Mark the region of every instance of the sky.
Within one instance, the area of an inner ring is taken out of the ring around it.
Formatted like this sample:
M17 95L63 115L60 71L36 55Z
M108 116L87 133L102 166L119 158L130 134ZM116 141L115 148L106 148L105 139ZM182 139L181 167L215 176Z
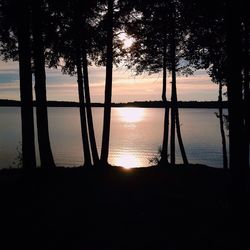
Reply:
M114 67L113 72L113 81L112 102L119 102L144 101L150 101L161 100L162 78L162 73L151 75L144 74L136 77L133 72L123 67L118 68ZM184 76L177 76L177 84L178 100L183 101L212 101L218 99L218 86L214 83L212 83L206 72L201 70L196 72L193 76L186 77ZM72 77L62 74L60 70L52 69L47 69L47 100L68 101L78 101L77 80L75 76ZM0 99L20 100L18 63L14 62L0 62ZM104 102L105 67L90 66L89 71L91 98L92 102ZM170 97L170 86L171 79L169 75L168 82L167 96Z

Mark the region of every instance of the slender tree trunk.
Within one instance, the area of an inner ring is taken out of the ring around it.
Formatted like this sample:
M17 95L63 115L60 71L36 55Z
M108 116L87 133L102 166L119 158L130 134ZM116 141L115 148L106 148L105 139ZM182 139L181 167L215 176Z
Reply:
M237 221L235 221L237 228L242 226L247 214L247 192L246 188L248 168L248 152L246 152L246 145L247 141L246 136L246 131L244 123L244 111L242 93L243 86L242 85L242 68L241 31L240 10L237 1L229 0L227 2L226 24L227 60L227 82L229 110L228 108L229 116L229 145L230 159L229 164L232 175L231 200L232 210Z
M102 141L101 158L101 163L105 165L108 164L109 141L110 137L110 131L111 113L111 109L112 87L112 78L113 56L113 4L114 0L108 0L108 8L107 37L107 54L106 73L105 94L104 116L103 129Z
M171 100L171 126L170 143L170 162L173 167L175 164L175 111L174 113L175 109L173 106L172 97Z
M190 164L188 162L188 161L185 150L181 134L180 124L179 117L179 111L177 106L176 113L176 128L177 136L179 144L180 150L182 156L183 162L186 165Z
M88 83L88 76L87 61L87 57L85 47L81 45L84 41L83 31L82 26L84 22L83 11L80 7L75 10L75 19L74 26L76 32L73 34L75 42L75 48L76 48L75 52L76 66L77 72L78 92L80 108L80 118L81 132L83 149L84 159L84 166L91 166L91 162L90 137L92 136L91 134L89 138L89 130L92 130L88 126L89 122L87 118L87 109L86 105L87 99L87 94L84 93L88 92L88 88L86 92L86 86ZM80 0L76 1L76 6L79 6ZM90 102L90 97L88 101Z
M19 64L20 86L21 112L22 138L22 160L23 168L30 169L35 168L36 166L35 146L34 139L34 124L33 109L32 86L31 59L30 27L29 26L30 21L29 19L30 15L27 1L18 2L18 8L19 10L17 19L18 23L17 25L18 33L18 42Z
M176 57L175 52L175 36L174 31L172 35L171 52L171 67L172 79L171 98L171 126L170 145L170 150L171 156L170 154L171 164L172 166L175 165L175 128L176 120L175 122L176 116L177 103L176 96L177 96L176 91L176 68L175 70L176 65L175 61Z
M163 79L162 96L162 100L165 104L167 101L167 52L166 43L166 39L164 39L163 52Z
M223 114L222 99L222 84L220 81L219 86L219 94L218 99L219 107L219 111L220 129L222 142L223 160L223 167L225 170L228 169L228 160L227 155L226 138L224 128Z
M245 122L247 134L248 141L246 151L249 152L250 134L250 92L249 88L250 80L250 54L249 56L250 50L249 42L250 36L250 23L248 15L247 6L245 6L245 11L247 11L247 13L245 13L244 22L244 68L243 72L244 76L244 97L245 109L244 107L245 113L244 111L245 118ZM248 155L248 164L249 162L249 153Z
M176 86L174 82L175 76L174 78L175 71L172 67L172 86L171 103L171 132L170 139L171 143L170 145L171 161L171 165L175 165L175 130L176 120L175 122L176 116L176 101L174 97L174 92L176 91L175 86Z
M85 48L82 48L82 54L83 68L84 82L85 90L86 104L87 118L89 133L90 143L92 154L93 162L96 167L99 163L99 158L96 144L94 128L93 121L91 105L91 101L89 87L88 67L87 56Z
M83 84L83 78L81 61L80 54L80 48L76 54L77 58L77 73L78 91L80 107L80 117L81 131L83 148L84 160L85 164L83 165L90 166L91 164L91 158L89 144L88 132L87 127L87 123L85 105L85 100Z
M187 166L188 162L187 158L182 139L180 125L179 119L179 115L177 103L177 98L176 77L176 49L175 32L175 28L174 21L173 22L172 38L171 45L171 58L172 70L171 68L172 74L172 89L171 104L172 102L171 111L171 165L175 165L175 125L176 123L176 128L177 136L183 161ZM172 19L175 20L175 17Z
M164 124L163 139L161 157L161 165L167 165L169 164L168 159L168 147L169 129L169 105L168 105L166 92L167 86L167 65L166 52L167 54L166 47L166 41L164 41L163 56L163 81L162 96L162 100L164 104L165 107Z
M45 60L44 55L44 49L41 19L42 21L41 5L41 1L39 0L32 3L33 9L32 7L33 13L33 25L32 29L33 39L34 61L35 75L35 83L36 105L37 129L39 150L41 163L41 167L50 168L55 166L49 138L48 117L47 107L46 86Z

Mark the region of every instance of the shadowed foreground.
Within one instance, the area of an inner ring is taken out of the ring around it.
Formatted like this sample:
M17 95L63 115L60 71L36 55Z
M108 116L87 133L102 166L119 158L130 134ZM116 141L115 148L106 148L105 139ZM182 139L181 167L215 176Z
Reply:
M197 249L249 249L248 234L250 230L236 226L237 220L231 213L229 207L230 173L220 170L196 165L191 167L161 168L150 168L126 170L118 168L109 168L105 170L98 170L87 168L59 168L51 170L37 169L32 172L26 173L21 170L1 170L0 175L1 213L1 227L4 233L0 243L0 249L66 249L74 250L79 249Z

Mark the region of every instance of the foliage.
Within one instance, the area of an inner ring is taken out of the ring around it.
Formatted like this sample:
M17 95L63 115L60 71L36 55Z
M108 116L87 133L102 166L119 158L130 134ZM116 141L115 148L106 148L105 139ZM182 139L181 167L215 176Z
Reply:
M13 161L9 167L10 168L22 168L23 166L23 158L21 148L22 148L22 144L23 143L19 142L16 148L16 156L15 156Z
M139 0L135 7L136 12L128 22L127 21L126 32L133 37L135 42L133 44L128 50L127 63L127 68L134 69L137 74L140 74L146 72L150 74L161 72L163 68L163 61L165 56L166 62L166 66L168 70L171 70L171 45L172 39L175 39L176 43L176 57L175 61L176 65L176 70L185 75L193 74L193 70L189 66L184 56L186 52L186 41L187 35L184 23L183 10L183 5L182 1L175 1L171 0L165 1L152 1L148 0L141 4ZM173 18L173 5L177 14ZM172 33L173 27L175 30L174 38L172 34Z
M149 163L149 164L154 166L155 165L159 165L161 161L162 155L162 148L163 147L159 146L158 151L156 155L148 159Z

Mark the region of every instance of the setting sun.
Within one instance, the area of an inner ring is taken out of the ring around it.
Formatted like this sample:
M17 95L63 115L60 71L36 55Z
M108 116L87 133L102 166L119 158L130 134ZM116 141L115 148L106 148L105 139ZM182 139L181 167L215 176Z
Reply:
M142 121L144 117L145 112L144 108L122 108L118 110L119 114L120 117L123 122L130 123L136 123Z
M119 36L119 37L123 42L124 43L123 47L126 49L130 47L133 43L135 41L134 38L133 38L124 32L125 33L121 33Z

